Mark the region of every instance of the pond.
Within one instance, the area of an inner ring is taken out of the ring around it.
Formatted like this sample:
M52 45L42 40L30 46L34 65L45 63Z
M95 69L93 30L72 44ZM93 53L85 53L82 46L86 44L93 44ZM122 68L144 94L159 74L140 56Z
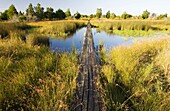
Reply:
M136 41L143 40L141 39L146 39L150 40L150 39L154 37L125 37L119 35L109 34L103 31L97 31L96 28L92 28L93 37L94 41L94 46L97 47L102 43L107 50L108 51L112 48L117 46L121 46L124 45L124 46L132 44ZM69 38L64 39L50 38L50 49L55 52L58 51L62 52L65 51L70 52L72 51L72 47L75 47L78 52L81 52L83 44L85 32L86 32L86 28L84 26L84 28L77 30L73 35L68 37ZM158 36L155 36L154 39L155 37L157 38ZM155 34L158 35L160 34Z

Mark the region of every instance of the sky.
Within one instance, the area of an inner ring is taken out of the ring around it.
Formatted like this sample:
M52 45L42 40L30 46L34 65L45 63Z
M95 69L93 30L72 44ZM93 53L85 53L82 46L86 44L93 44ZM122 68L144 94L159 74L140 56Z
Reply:
M46 7L51 7L55 9L53 10L57 10L59 8L65 11L69 8L70 8L72 14L76 13L77 11L81 13L82 14L88 14L86 15L94 14L96 13L96 9L98 8L102 8L102 13L105 14L109 10L117 15L121 15L122 13L126 12L133 15L140 15L144 12L143 11L147 9L150 13L163 14L167 13L169 17L170 15L170 0L0 0L0 12L2 12L7 9L8 9L11 4L12 4L16 7L17 11L20 11L25 12L26 9L31 2L35 7L38 4L36 3L40 3L42 7L44 7L46 10Z

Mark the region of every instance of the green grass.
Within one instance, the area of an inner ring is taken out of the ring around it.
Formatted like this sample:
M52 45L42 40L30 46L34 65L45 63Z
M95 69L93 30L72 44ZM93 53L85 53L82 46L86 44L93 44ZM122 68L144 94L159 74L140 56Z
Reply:
M77 59L76 55L71 53L71 54L66 53L60 54L54 54L44 45L33 45L32 42L24 42L16 37L10 37L10 39L0 40L0 110L45 110L51 111L52 110L69 110L76 83L75 84L75 79L77 75L78 68Z
M137 43L131 46L125 47L118 47L112 50L107 56L103 56L104 63L101 70L103 74L102 75L100 80L101 84L101 90L103 90L103 97L108 110L115 110L122 111L126 110L145 111L170 111L170 79L169 81L170 75L169 69L170 63L169 56L170 48L169 44L170 40L168 39L160 39L162 40L148 41L144 41L140 43Z
M103 30L107 32L107 33L111 33L120 35L125 36L148 36L154 34L154 33L159 31L160 32L169 33L170 29L170 22L169 20L165 21L147 20L100 20L102 21L98 20L100 21L92 21L92 24L98 27L100 29L98 30Z

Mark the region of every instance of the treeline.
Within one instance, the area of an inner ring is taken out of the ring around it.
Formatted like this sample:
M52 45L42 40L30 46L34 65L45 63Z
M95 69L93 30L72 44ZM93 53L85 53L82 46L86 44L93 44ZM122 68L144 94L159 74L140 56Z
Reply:
M18 12L14 5L11 5L8 9L3 12L0 12L0 20L20 21L33 21L50 20L61 20L66 18L71 19L89 18L100 18L117 19L131 19L129 18L136 19L149 19L147 18L154 19L160 19L167 18L168 15L167 14L163 14L157 15L156 13L152 13L152 14L148 11L147 10L143 11L143 13L142 14L138 16L134 16L125 12L121 15L116 15L115 13L111 13L110 10L105 14L102 13L102 9L98 7L95 14L87 15L80 14L78 11L74 14L72 16L70 9L69 9L65 12L61 9L59 9L55 11L52 7L47 7L45 10L39 3L35 6L34 6L30 3L26 10L26 13L20 11Z
M106 13L107 14L102 14L102 9L101 8L97 8L96 14L91 14L90 17L93 18L101 18L116 19L131 19L129 18L136 19L149 19L147 18L154 19L161 19L169 17L168 16L166 13L164 14L157 15L156 13L152 13L152 14L147 10L143 11L143 13L142 14L138 16L134 16L130 14L129 14L126 12L125 11L122 15L118 15L118 17L115 13L111 13L109 9Z
M18 12L14 5L12 5L8 8L10 9L5 10L4 12L0 12L0 20L5 20L22 21L26 20L28 21L32 21L49 20L61 20L66 18L67 16L67 18L72 17L71 14L70 9L69 9L65 12L61 9L59 9L55 11L54 10L52 7L47 7L46 10L41 6L42 5L38 3L35 7L30 3L26 10L26 13L20 11ZM74 18L79 19L81 16L79 12L77 12L74 14Z

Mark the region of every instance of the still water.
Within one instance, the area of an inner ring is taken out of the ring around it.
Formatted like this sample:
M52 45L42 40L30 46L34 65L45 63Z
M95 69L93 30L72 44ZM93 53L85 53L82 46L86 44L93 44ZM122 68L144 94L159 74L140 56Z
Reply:
M121 46L124 45L124 46L132 44L136 41L139 40L144 39L148 39L150 38L138 37L124 37L119 35L109 34L105 33L107 32L101 31L97 31L94 27L92 30L94 40L94 44L96 48L97 47L102 43L104 44L104 46L107 50L108 51L112 48L117 46ZM78 30L77 29L76 33L75 33L71 36L67 38L62 40L63 39L50 38L50 49L55 52L58 51L64 51L71 52L72 50L73 45L76 49L76 50L81 52L83 44L84 37L86 30L86 28L83 28Z

